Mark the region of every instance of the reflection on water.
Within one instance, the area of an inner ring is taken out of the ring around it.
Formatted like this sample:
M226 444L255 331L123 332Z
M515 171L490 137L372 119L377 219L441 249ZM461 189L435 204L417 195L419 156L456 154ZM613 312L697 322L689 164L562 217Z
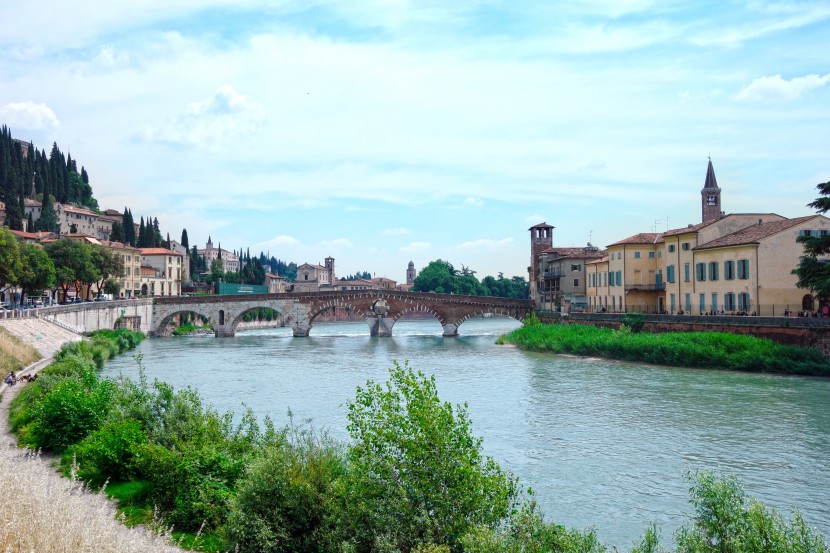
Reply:
M293 338L289 328L253 331L222 340L204 336L145 340L140 347L148 377L162 379L177 387L193 386L219 410L240 412L244 403L259 416L270 415L278 424L286 421L289 407L298 420L309 418L341 439L347 439L345 406L366 379L384 380L392 360L409 360L413 367L435 375L442 400L468 404L475 432L484 437L484 449L536 491L537 499L551 520L582 528L595 525L603 541L628 549L650 521L661 525L666 539L691 509L687 503L685 470L708 467L738 474L751 494L786 513L796 504L809 521L830 537L830 380L670 368L532 353L493 344L496 337L518 324L507 319L486 319L464 322L458 338L443 338L438 322L402 321L395 325L392 338L371 338L364 323L315 325L309 338ZM138 366L128 355L110 361L105 373L135 375Z

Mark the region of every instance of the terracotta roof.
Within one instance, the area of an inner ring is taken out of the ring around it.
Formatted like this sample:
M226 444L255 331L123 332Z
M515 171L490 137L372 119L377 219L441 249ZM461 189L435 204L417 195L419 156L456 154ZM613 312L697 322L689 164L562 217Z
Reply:
M662 240L662 233L639 233L609 245L608 247L631 244L645 244L649 245L661 242Z
M128 244L123 243L115 241L101 240L101 244L105 246L110 248L127 249L138 251L140 251L140 248L136 248Z
M275 279L279 279L284 280L284 277L279 276L279 275L268 273L266 273L265 276L266 278Z
M586 263L587 264L594 264L608 262L609 260L609 256L605 255L605 256L599 259L593 260Z
M556 258L569 259L573 259L577 258L584 259L591 259L603 257L608 253L604 250L594 249L593 250L586 247L580 247L576 248L572 247L551 247L540 253L559 256Z
M787 219L758 224L753 225L717 239L693 248L695 250L703 250L716 248L758 243L761 240L819 216L820 215L812 215L793 219Z
M715 222L721 218L711 221L697 224L693 225L688 225L687 227L678 229L673 229L668 231L663 234L664 237L671 236L675 236L689 233L693 233Z
M182 257L182 254L165 248L141 248L141 256L162 255L173 255L177 256Z

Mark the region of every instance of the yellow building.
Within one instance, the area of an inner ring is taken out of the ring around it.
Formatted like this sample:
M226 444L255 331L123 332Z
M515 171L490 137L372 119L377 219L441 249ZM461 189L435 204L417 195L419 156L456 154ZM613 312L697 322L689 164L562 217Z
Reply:
M113 254L121 260L123 267L122 275L117 279L120 285L120 290L119 297L128 298L139 295L141 291L141 249L119 242L101 241L102 245L112 250Z
M663 277L663 249L662 236L657 233L641 233L608 245L607 293L602 302L610 312L631 311L650 313L663 311L663 292L665 287Z

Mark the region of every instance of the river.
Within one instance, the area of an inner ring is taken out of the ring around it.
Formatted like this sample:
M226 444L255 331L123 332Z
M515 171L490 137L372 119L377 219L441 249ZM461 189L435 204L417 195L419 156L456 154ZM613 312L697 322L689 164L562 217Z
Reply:
M290 328L249 331L227 339L199 336L144 340L140 347L147 377L163 380L177 387L192 386L218 410L240 413L247 404L259 418L269 415L279 424L286 423L290 408L296 422L309 419L335 436L346 440L346 405L366 379L384 381L392 360L408 360L412 366L436 377L440 398L453 403L467 403L475 434L483 437L485 451L532 488L548 520L579 528L595 527L602 542L628 550L651 521L659 524L665 543L691 510L684 471L707 468L734 473L742 480L749 494L789 515L791 506L798 506L808 522L830 537L830 379L800 378L654 366L524 352L514 347L494 345L496 337L518 325L515 321L497 318L466 321L457 338L442 338L440 325L433 321L399 321L391 338L371 338L365 323L316 324L309 338L292 338ZM106 375L137 375L137 362L126 354L108 362Z

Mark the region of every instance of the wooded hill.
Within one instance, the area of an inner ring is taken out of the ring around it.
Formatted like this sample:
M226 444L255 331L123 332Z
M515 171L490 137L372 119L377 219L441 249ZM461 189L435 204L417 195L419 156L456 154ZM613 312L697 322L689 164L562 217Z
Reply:
M84 167L78 171L77 163L67 152L66 156L54 142L48 157L45 150L37 150L33 144L14 139L9 128L4 124L0 130L0 199L5 205L5 224L12 230L36 230L55 231L56 222L53 217L42 217L36 224L26 220L24 206L24 199L33 199L43 202L43 213L51 214L54 202L69 203L88 208L94 211L98 210L98 203L93 197L88 175Z

